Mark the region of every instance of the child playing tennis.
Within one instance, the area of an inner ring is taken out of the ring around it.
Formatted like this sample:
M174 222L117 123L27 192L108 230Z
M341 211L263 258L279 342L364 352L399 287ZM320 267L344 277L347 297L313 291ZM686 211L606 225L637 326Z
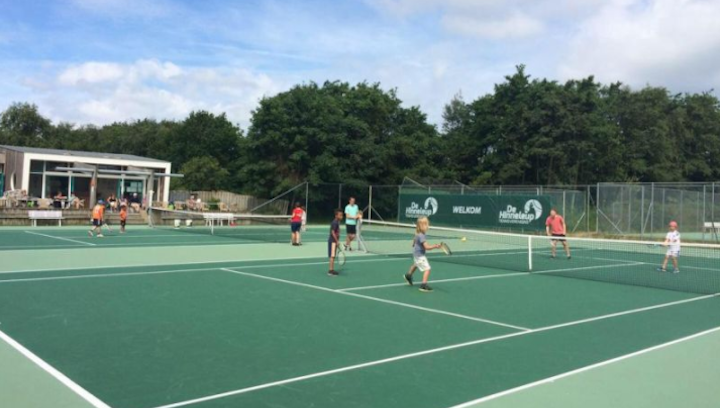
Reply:
M338 208L335 212L335 216L331 224L330 230L330 234L328 240L328 246L329 268L328 275L333 276L339 275L339 273L334 270L335 263L335 259L339 243L340 237L340 223L343 219L343 211Z
M99 238L103 238L102 230L103 220L104 220L105 206L103 200L98 200L92 211L92 222L93 228L87 232L90 237L94 237L95 232Z
M680 272L678 264L678 258L680 254L680 245L681 247L680 235L677 222L671 221L669 224L669 231L666 236L663 246L667 247L667 251L661 267L656 268L661 272L666 272L669 260L672 259L674 270L672 272L676 274Z
M423 292L431 292L432 288L427 284L431 269L428 261L426 257L426 251L440 248L441 244L431 245L427 242L426 235L429 228L429 221L427 217L422 217L417 220L416 227L416 233L413 240L413 255L414 261L407 274L404 275L404 278L409 285L413 286L413 274L418 269L423 272L423 279L421 284L419 290Z
M291 242L293 246L300 246L300 234L302 223L302 217L304 213L299 202L297 202L291 216Z
M119 215L120 219L120 233L125 233L125 230L128 212L127 213L127 208L126 204L122 203L120 207L120 211Z

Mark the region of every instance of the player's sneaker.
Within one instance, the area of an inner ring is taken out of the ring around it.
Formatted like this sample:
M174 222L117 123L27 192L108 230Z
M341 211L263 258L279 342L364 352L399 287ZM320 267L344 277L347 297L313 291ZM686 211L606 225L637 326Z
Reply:
M667 270L662 268L663 267L660 267L656 268L656 271L661 272L667 272Z
M403 276L406 282L411 286L413 286L413 279L412 275L408 274L404 274Z
M104 235L100 233L100 234L97 235L98 238L103 238L104 236Z
M572 258L569 254L567 257L568 261L569 260Z
M675 274L679 274L680 272L680 270L678 269L674 269L673 273Z
M421 284L420 288L418 289L422 292L432 292L433 290L429 285L425 284Z
M328 275L331 276L338 276L339 274L340 273L334 270L330 270L329 272L328 270Z

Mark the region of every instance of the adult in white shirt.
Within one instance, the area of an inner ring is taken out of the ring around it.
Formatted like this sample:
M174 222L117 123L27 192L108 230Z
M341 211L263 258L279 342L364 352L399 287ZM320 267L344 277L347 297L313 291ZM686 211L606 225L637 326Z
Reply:
M345 215L346 235L345 250L352 251L351 244L355 238L357 233L357 225L359 217L359 209L356 203L354 197L350 197L349 202L344 211Z

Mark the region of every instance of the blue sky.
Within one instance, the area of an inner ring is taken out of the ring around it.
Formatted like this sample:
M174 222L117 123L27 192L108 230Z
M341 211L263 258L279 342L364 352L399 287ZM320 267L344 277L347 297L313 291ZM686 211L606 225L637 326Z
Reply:
M667 87L674 92L694 92L720 88L720 27L715 20L720 13L719 0L346 0L272 1L186 0L71 0L23 1L0 0L0 110L15 101L37 103L43 114L58 122L102 124L143 118L182 119L192 110L203 109L226 115L246 129L259 99L286 90L300 82L334 80L380 82L385 89L395 88L407 105L419 105L434 124L441 122L442 107L458 92L468 101L487 93L519 64L526 64L530 75L560 80L594 75L603 82L620 81L637 88L648 84Z

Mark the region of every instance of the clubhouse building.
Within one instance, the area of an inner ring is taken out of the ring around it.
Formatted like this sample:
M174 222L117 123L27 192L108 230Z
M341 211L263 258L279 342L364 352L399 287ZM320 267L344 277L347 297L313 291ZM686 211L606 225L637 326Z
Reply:
M68 196L72 194L92 206L98 199L105 199L111 195L118 197L136 197L141 203L168 202L170 189L170 180L167 176L171 171L171 162L131 155L10 146L0 145L0 189L4 194L17 191L35 199L51 199L56 196Z

